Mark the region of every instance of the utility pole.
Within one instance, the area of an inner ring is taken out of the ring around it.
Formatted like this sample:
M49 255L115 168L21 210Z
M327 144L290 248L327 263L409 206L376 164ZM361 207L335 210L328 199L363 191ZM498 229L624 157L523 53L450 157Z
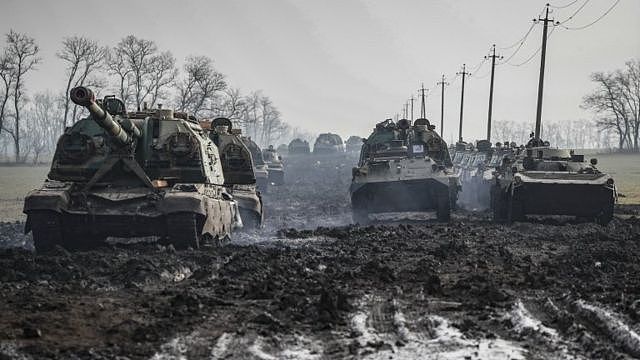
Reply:
M492 118L493 90L494 88L494 82L495 64L496 58L501 59L504 57L495 54L495 43L492 47L492 54L488 56L485 56L485 59L491 58L492 62L491 71L490 90L489 99L488 113L487 134L487 140L489 141L491 140Z
M544 77L545 68L546 50L547 41L548 25L549 22L553 23L555 21L553 19L549 19L549 4L546 4L545 18L538 18L537 21L543 21L543 31L542 40L541 55L540 70L538 90L537 107L535 130L535 138L540 139L542 109ZM533 20L536 22L536 19Z
M421 114L420 118L426 119L426 97L425 92L429 92L427 91L429 90L424 88L424 84L423 83L420 90L419 88L419 90L421 94Z
M442 77L442 81L437 83L437 85L441 85L441 119L440 136L443 137L443 133L444 115L444 98L445 90L444 90L446 85L449 85L449 83L445 81L445 76L443 73Z
M410 99L411 107L410 109L411 113L410 119L413 123L414 117L414 104L415 98L413 95Z
M470 75L470 73L466 72L466 64L463 64L462 72L458 72L457 74L462 76L461 100L460 107L460 113L459 134L459 142L463 141L462 133L463 119L463 111L464 99L465 77L468 75Z

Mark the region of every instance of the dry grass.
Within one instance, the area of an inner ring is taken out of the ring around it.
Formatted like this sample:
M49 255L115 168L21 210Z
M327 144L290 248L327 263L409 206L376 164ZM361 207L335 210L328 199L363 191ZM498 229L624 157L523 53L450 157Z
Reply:
M623 204L640 204L640 154L603 154L592 156L598 158L598 167L601 171L609 173L613 177L617 184L618 192L625 196L619 198L619 202Z
M16 166L14 167L0 167L0 221L13 221L26 219L22 213L22 203L25 195L31 190L40 186L46 177L48 170L48 166ZM603 154L590 156L598 158L598 168L612 175L616 182L619 192L625 196L618 199L621 204L640 204L640 154Z
M30 191L41 186L49 170L49 166L10 166L8 167L0 167L0 221L9 221L24 220L25 218L22 212L23 200L25 195Z

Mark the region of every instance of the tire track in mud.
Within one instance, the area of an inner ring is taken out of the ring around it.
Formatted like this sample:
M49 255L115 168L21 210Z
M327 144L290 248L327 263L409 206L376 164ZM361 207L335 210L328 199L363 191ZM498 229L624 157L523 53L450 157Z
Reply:
M540 220L508 226L491 224L485 214L458 211L449 225L420 220L408 221L397 218L363 227L351 225L348 191L351 159L326 157L316 161L300 158L287 161L287 187L275 188L266 196L267 226L261 230L245 232L223 247L178 252L151 244L113 245L93 251L70 253L62 249L42 256L21 250L0 250L0 354L14 357L85 358L125 356L132 359L237 359L323 359L452 358L613 359L637 357L640 314L640 219L616 219L607 227L585 223ZM9 244L20 226L11 224L3 234L2 245ZM22 244L24 239L16 235L14 244Z

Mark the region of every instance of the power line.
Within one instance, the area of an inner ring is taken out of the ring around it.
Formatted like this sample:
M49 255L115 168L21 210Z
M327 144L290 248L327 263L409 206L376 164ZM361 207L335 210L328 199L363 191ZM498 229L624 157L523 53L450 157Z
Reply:
M557 9L561 9L569 7L581 0L574 0L568 4L561 6L550 5L550 7Z
M532 23L530 27L522 38L516 42L509 46L505 47L499 47L499 49L504 50L508 50L518 45L521 45L527 38L533 29L536 24L534 23Z
M525 65L534 59L535 56L541 51L542 47L541 45L540 47L538 47L536 51L525 60L522 62L517 64L513 64L509 62L506 62L508 65L516 67L524 66ZM550 38L552 33L554 32L555 28L552 28L547 36L547 40L548 39Z
M560 23L559 25L565 29L570 30L581 30L589 27L593 25L598 22L614 9L618 4L621 0L616 0L614 4L608 9L599 17L590 23L587 24L583 26L575 27L569 27L565 26Z
M559 25L563 24L573 19L573 17L579 13L589 2L591 0L585 0L585 2L570 16L566 19L556 24Z
M498 49L503 50L507 50L512 48L516 46L521 47L528 37L536 24L537 23L533 22L530 27L522 38L513 44L506 47L498 47ZM545 10L544 6L538 15L539 18Z

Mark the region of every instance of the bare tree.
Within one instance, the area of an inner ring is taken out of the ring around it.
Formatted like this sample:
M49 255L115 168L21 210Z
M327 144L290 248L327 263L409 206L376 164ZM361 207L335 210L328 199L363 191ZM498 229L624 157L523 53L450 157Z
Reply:
M65 91L64 114L62 121L63 130L68 124L68 118L70 103L68 96L69 91L72 86L80 86L85 85L86 80L93 71L101 69L106 53L106 48L99 46L97 42L84 37L76 36L64 38L62 42L62 49L56 53L57 57L65 61L67 69L67 82ZM76 106L74 104L74 113L71 121L75 121Z
M218 93L226 89L227 85L224 75L214 69L212 60L204 56L191 56L186 59L184 67L185 77L177 85L177 97L176 101L178 110L190 112L197 116L201 116L208 109L215 109L214 102Z
M110 53L108 60L108 66L111 72L119 76L121 97L127 102L131 97L135 106L140 110L142 104L150 98L150 105L154 106L158 100L164 98L166 87L172 84L177 74L174 56L169 52L158 53L158 49L154 41L142 39L129 35L120 41Z
M13 66L13 62L8 52L6 48L0 56L0 79L2 79L2 91L0 101L0 135L5 126L4 121L6 117L7 111L7 107L6 106L10 99L12 94L11 90L15 79L15 70Z
M626 69L608 73L598 72L592 74L592 80L597 83L598 87L594 92L586 96L583 100L583 107L592 110L601 116L597 124L603 129L613 129L618 136L618 148L621 150L626 148L636 152L640 151L640 60L636 59L626 63Z
M34 164L40 161L42 155L50 154L54 148L60 131L58 124L59 124L63 115L61 110L56 101L55 96L48 92L38 93L33 97L33 101L25 120L25 130L24 139L25 147L28 151Z
M246 107L245 98L241 94L239 89L235 88L228 88L225 93L224 100L222 104L222 115L228 118L233 122L235 126L242 127L244 120L243 115L246 114Z
M14 77L12 99L13 97L14 111L13 118L14 122L14 126L12 130L8 130L14 141L15 159L17 163L21 160L20 143L20 138L21 134L20 129L20 112L23 100L24 93L24 79L26 74L30 71L34 69L41 60L38 56L39 48L34 39L24 34L10 30L6 37L7 41L7 48L6 53L9 65L13 69L12 73Z

